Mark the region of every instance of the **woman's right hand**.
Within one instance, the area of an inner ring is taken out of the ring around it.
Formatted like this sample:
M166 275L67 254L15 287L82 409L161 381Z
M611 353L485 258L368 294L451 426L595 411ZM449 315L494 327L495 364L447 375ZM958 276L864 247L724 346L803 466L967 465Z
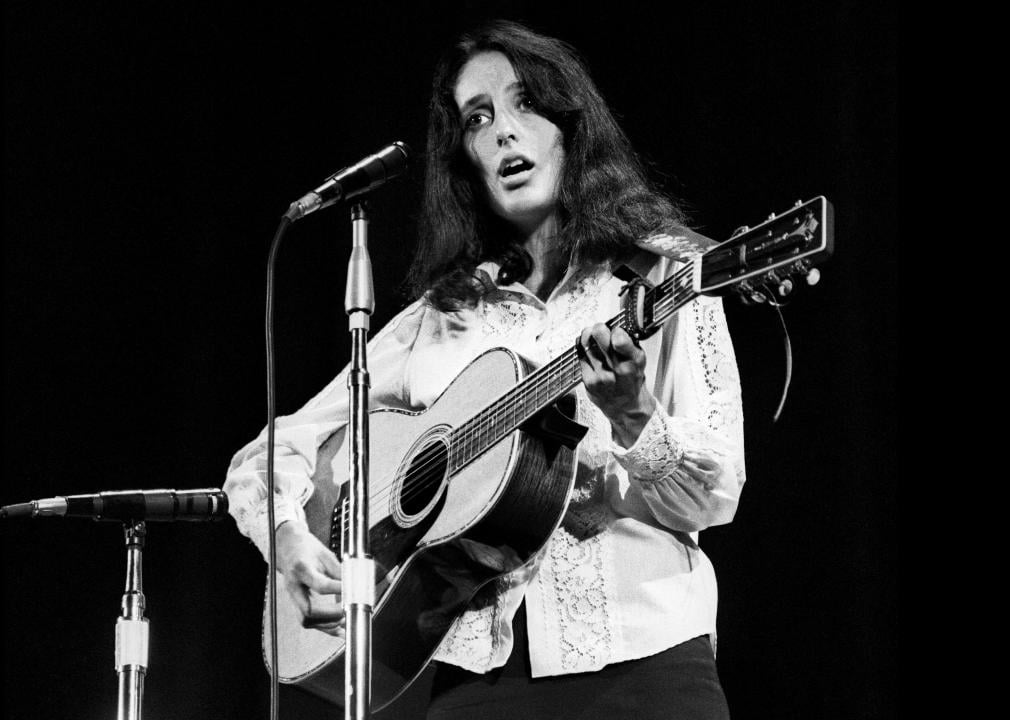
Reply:
M301 612L303 626L317 629L339 637L345 637L344 613L341 603L341 567L336 555L313 535L306 526L289 521L278 526L276 536L277 560L278 569L284 577L284 587Z

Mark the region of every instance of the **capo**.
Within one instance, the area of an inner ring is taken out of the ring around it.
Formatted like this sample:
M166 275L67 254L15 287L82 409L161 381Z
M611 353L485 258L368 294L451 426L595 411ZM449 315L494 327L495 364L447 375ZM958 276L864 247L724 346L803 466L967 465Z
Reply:
M627 284L621 289L620 294L622 298L622 326L636 343L656 333L662 325L653 323L653 303L645 295L653 290L654 285L644 278L636 274L622 264L613 275L623 280L628 280Z

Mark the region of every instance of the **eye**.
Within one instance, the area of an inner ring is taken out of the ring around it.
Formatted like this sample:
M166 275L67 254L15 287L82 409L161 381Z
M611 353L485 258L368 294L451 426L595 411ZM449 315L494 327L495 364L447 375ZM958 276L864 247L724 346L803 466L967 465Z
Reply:
M491 122L491 118L489 112L485 110L480 110L470 113L464 120L464 130L475 130Z
M536 104L531 96L526 93L521 93L517 99L517 107L522 110L531 111L536 111Z

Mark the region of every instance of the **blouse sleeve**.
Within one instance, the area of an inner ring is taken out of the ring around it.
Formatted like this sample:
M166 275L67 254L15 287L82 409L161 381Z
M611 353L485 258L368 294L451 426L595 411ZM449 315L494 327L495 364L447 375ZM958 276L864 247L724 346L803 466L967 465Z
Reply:
M274 464L275 526L290 521L305 523L304 503L310 498L314 488L311 479L315 471L319 447L333 434L348 423L349 394L346 384L349 367L345 369L307 404L293 414L276 418ZM420 299L401 312L368 342L370 387L369 400L372 407L407 407L408 401L404 379L409 356L420 332L427 305ZM236 453L231 461L223 488L229 500L229 509L240 531L252 541L266 558L268 554L269 532L266 483L267 471L267 430L265 426L260 435Z
M629 486L622 503L629 514L647 513L653 520L673 530L691 532L732 521L745 479L742 406L739 377L735 356L720 298L700 296L678 312L674 329L663 340L654 388L658 407L634 444L626 449L613 442L610 450L615 460L627 471Z

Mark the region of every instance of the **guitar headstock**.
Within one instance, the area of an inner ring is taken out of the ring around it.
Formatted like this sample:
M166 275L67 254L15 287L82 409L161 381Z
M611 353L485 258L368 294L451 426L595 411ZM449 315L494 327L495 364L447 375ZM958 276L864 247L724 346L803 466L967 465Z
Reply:
M781 215L773 215L756 227L748 228L705 253L695 268L694 291L700 294L719 295L735 289L748 301L760 295L758 288L768 285L775 286L779 295L787 295L791 290L794 276L803 276L809 284L814 284L819 276L816 266L826 260L833 253L833 206L823 195L798 203Z

